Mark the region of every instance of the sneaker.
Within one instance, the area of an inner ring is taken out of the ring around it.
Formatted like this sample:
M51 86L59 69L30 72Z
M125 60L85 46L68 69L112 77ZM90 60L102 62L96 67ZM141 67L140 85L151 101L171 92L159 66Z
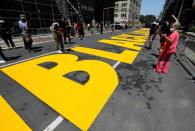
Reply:
M57 53L61 54L63 52L60 50L58 50Z
M0 64L2 64L6 62L5 60L0 60Z

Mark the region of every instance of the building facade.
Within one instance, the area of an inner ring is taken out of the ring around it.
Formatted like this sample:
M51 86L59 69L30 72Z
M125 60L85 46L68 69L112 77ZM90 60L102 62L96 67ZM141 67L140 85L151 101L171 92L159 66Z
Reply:
M195 25L195 10L194 3L195 5L195 0L166 0L161 18L162 22L164 20L170 20L171 18L171 14L174 14L179 20L182 25L186 27L186 29L191 25Z
M132 22L139 22L140 11L141 7L142 0L123 0L115 2L114 17L114 22L124 23L125 22L129 23Z
M31 26L31 28L44 28L49 27L54 20L59 20L64 16L71 20L71 22L77 22L81 15L83 19L83 21L88 21L93 19L94 10L94 6L95 0L45 0L1 0L0 3L0 17L8 20L16 25L17 25L17 22L19 19L20 14L24 14L27 18L28 19ZM73 9L75 8L78 12L77 12Z
M66 4L68 9L69 15L69 17L72 22L76 22L76 21L80 20L84 22L92 22L90 21L94 18L95 6L95 0L65 0L67 4Z
M21 14L25 15L27 19L28 19L31 26L31 28L41 28L48 27L51 25L52 21L56 19L60 19L62 15L63 14L59 12L59 9L57 5L55 0L1 0L0 3L0 17L3 17L1 18L6 19L13 23L16 23L16 25L18 20L19 20L20 13Z

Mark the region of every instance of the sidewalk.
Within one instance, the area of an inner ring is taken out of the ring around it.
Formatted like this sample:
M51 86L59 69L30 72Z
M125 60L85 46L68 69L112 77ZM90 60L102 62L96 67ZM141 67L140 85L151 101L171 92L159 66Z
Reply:
M32 38L33 40L33 44L37 44L50 42L54 41L52 33L48 33L50 34L33 35ZM18 37L14 37L12 38L14 43L16 46L16 47L20 47L24 45L23 42L22 36ZM0 38L0 45L2 48L3 49L8 49L8 48L4 41ZM85 32L85 36L94 35L100 34L100 32L95 31L92 35L90 32L86 31ZM113 32L110 30L108 30L106 31L103 32L105 33ZM77 35L75 37L71 37L73 38L71 39L79 37ZM124 31L122 30L114 30L117 31ZM130 30L134 29L132 28L133 29L128 29Z
M52 34L45 34L47 35L43 35L37 36L39 35L32 36L33 42L33 44L36 44L49 42L54 41L53 38ZM13 41L16 46L19 47L24 45L23 42L23 41L22 37L13 37ZM2 48L3 49L7 49L7 45L5 43L1 38L0 40L0 45Z

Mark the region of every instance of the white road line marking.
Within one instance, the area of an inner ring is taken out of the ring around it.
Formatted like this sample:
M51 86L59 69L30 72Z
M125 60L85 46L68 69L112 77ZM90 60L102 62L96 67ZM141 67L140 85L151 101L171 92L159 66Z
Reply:
M0 67L1 68L2 68L12 65L16 64L30 60L44 56L55 53L57 52L55 51L47 53L46 53L42 55L37 56L26 59L19 61L8 64L1 66Z
M53 52L46 53L38 56L33 57L19 61L8 64L0 66L0 68L2 68L12 65L16 64L30 60L44 56L51 54L57 53L57 51L53 51ZM69 47L65 48L65 50L73 48L78 46L80 45L76 45Z
M119 62L115 63L115 65L113 67L114 69L121 63Z
M59 125L63 122L64 118L62 116L58 116L51 124L47 126L47 128L42 131L52 131ZM114 70L120 63L120 62L116 62L113 66Z
M65 119L61 116L58 116L47 128L42 131L52 131Z
M48 40L50 41L45 41L34 43L32 44L35 45L45 43L52 42L55 40ZM19 43L21 44L16 45L16 49L18 47L24 47L23 43ZM2 47L2 49L9 49L6 47Z

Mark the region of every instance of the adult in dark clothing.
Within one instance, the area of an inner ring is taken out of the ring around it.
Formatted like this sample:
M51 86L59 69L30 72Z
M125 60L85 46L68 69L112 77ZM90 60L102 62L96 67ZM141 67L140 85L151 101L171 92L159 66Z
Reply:
M70 34L71 28L68 23L68 21L67 23L63 17L62 19L59 23L59 27L63 32L64 44L68 43L66 42L66 38L68 38L70 44L71 42Z
M148 37L149 41L149 47L147 48L151 49L152 47L152 43L154 40L156 36L157 27L157 23L155 22L154 21L151 25L150 29L149 38Z
M71 28L67 22L66 25L64 32L64 43L66 43L66 38L68 38L69 42L70 43L71 43L70 32L71 32Z
M77 29L79 33L79 37L82 41L84 37L84 33L83 24L81 22L78 22L77 25Z
M103 34L103 23L101 21L100 26L100 33Z
M3 39L6 44L8 48L15 48L15 45L12 39L11 32L11 27L12 29L11 23L7 22L9 21L4 20L0 20L0 34L2 39Z

